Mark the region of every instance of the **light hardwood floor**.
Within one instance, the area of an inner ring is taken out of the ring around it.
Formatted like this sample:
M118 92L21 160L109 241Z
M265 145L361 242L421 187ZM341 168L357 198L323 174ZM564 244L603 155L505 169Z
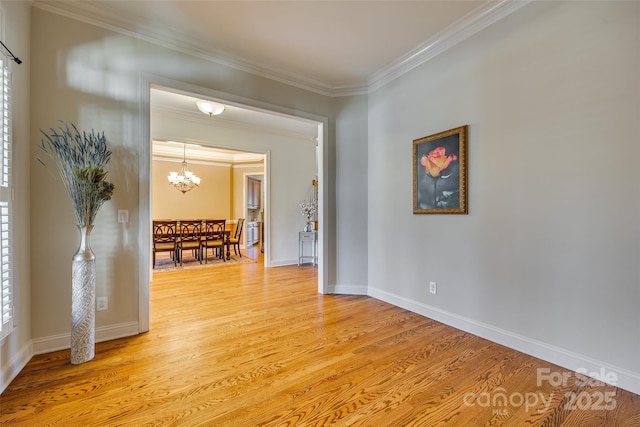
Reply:
M310 266L263 269L260 263L155 273L151 289L151 330L146 334L97 344L95 360L81 365L69 365L69 350L35 356L1 396L1 425L50 426L474 426L496 425L517 426L640 426L640 396L581 377L566 370L369 297L317 295L316 269ZM549 380L538 381L538 369L544 369ZM554 385L553 380L564 373L567 383Z

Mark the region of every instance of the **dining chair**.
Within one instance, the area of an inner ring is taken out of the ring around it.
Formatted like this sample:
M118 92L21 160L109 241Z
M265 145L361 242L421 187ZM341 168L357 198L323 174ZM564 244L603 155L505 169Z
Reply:
M153 269L156 265L156 252L169 252L174 262L174 266L177 265L176 248L177 235L176 232L177 221L169 221L153 220Z
M192 254L201 264L202 260L200 249L200 245L202 230L202 220L183 220L178 221L179 237L176 244L176 252L180 265L183 266L183 256L185 250L192 250Z
M234 236L229 239L229 243L233 248L236 255L242 256L240 249L240 245L243 227L244 221L244 217L237 220Z
M214 254L217 253L217 257L226 261L224 247L225 249L226 225L226 220L222 219L223 220L205 220L204 222L202 236L200 244L201 249L200 254L204 254L205 264L208 263L208 249L212 249Z

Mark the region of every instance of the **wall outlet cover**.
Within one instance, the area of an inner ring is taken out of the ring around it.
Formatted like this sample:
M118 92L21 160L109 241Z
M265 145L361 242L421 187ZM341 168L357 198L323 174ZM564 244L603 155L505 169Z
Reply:
M436 294L437 292L437 283L432 281L430 282L429 283L429 292L432 294Z

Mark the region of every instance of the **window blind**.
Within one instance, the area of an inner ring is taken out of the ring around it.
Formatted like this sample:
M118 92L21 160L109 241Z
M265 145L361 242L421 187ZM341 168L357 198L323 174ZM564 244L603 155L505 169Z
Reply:
M9 59L3 55L0 55L0 65L2 77L0 81L0 93L2 102L0 102L0 116L2 120L0 128L0 284L1 288L0 323L0 338L4 338L13 328L14 312L14 294L12 272L11 208L10 176L11 168L10 154L11 144L10 72L9 67Z

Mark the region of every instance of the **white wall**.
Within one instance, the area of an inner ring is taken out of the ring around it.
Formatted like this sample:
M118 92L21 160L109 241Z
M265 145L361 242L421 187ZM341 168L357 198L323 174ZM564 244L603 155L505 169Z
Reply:
M574 369L605 366L617 372L622 386L640 393L640 268L640 142L640 2L532 2L521 10L369 96L369 174L368 275L371 294ZM469 125L469 215L412 215L412 140L465 124ZM438 282L438 295L428 294L428 281Z
M0 393L21 368L32 355L31 338L31 319L30 234L30 221L29 174L30 170L29 151L30 142L29 127L30 90L29 85L31 67L30 60L30 8L26 2L1 1L0 6L3 12L2 39L12 52L22 60L22 64L11 63L12 83L11 87L13 108L12 113L13 136L12 171L14 196L13 203L13 244L14 266L13 276L15 292L14 298L15 310L15 329L10 335L0 342Z
M336 212L336 234L335 238L336 250L330 253L330 256L335 255L337 281L334 290L337 293L367 294L367 273L367 220L368 216L367 199L368 176L367 155L367 96L347 98L339 98L335 100L336 110L336 133L342 143L336 147L335 157L336 169L336 181L340 183L335 190L335 205L341 207Z

